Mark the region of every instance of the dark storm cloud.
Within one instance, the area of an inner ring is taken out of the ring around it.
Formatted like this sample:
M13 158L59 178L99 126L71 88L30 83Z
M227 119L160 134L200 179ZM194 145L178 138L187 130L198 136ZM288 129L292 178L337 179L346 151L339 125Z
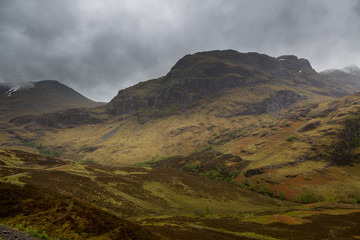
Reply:
M107 101L117 94L118 90L139 82L164 75L178 59L186 54L207 50L231 48L243 52L255 51L275 56L286 54L294 54L300 57L308 58L316 69L320 70L354 64L360 65L358 41L360 37L360 1L352 0L339 1L319 0L255 0L251 1L239 0L149 0L144 1L90 0L1 0L0 8L0 82L36 81L43 79L56 79L74 88L92 99Z

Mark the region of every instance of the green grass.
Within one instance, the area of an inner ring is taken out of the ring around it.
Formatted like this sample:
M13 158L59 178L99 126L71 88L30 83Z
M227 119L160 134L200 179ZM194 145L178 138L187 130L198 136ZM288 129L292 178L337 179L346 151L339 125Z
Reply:
M97 163L94 161L95 160L91 158L87 158L82 160L81 159L80 164L89 165Z
M246 188L250 190L261 194L267 196L271 197L275 197L275 192L271 189L269 185L265 183L261 183L257 181L250 181L246 179L242 182L242 185Z
M291 142L295 140L295 137L294 136L290 136L285 139L290 142Z
M39 233L33 226L28 226L30 227L25 228L25 230L30 236L41 239L48 239L48 234L44 231L41 232L43 233Z
M304 193L300 195L295 195L293 200L296 202L305 204L312 203L320 202L324 201L324 197L320 195L313 193Z
M215 170L209 170L198 173L201 174L199 175L213 180L222 181L226 181L226 179L222 174L222 168L219 167Z
M45 147L41 144L39 144L31 142L26 141L22 141L25 146L37 149L40 153L46 156L52 157L55 158L59 158L62 154L62 152L56 149L52 149Z
M85 152L89 150L90 148L87 144L83 144L80 148L76 153Z
M199 165L195 164L195 159L188 161L185 166L185 168L189 171L194 172L198 172L197 166Z
M286 197L283 191L280 191L279 194L279 199L284 200L286 200Z
M152 167L151 164L152 163L160 161L165 161L170 159L173 157L168 156L164 156L164 157L156 159L152 159L144 162L136 163L128 165L128 166L133 167L143 167L150 168Z
M208 151L213 150L213 147L211 146L204 146L206 147L202 148L200 152Z

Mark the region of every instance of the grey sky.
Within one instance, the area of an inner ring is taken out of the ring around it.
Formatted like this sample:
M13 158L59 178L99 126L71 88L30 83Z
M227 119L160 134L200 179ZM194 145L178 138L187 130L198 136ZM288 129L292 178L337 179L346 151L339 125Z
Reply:
M315 69L319 71L329 68L340 68L352 64L360 66L360 0L352 0L185 0L50 0L0 0L0 82L36 81L46 79L55 79L68 85L91 99L101 101L110 101L119 90L139 82L165 75L178 59L187 54L201 51L219 49L234 49L241 52L255 51L273 56L292 54L309 59Z

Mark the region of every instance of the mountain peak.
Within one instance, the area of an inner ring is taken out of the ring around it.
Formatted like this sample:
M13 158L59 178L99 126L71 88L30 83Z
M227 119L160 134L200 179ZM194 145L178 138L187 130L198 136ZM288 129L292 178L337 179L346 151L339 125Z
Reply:
M255 52L241 53L234 50L217 50L213 51L201 52L187 55L182 58L172 67L170 71L165 77L163 81L166 82L176 78L201 78L224 77L230 74L236 74L244 77L250 74L250 72L261 72L281 74L285 74L285 71L294 71L298 72L301 71L316 72L312 68L309 61L305 59L290 55L286 55L276 58Z
M141 83L121 91L108 105L109 112L116 115L135 113L141 110L155 112L178 112L200 104L200 100L206 98L215 99L221 96L227 91L237 88L241 89L255 87L259 87L265 85L291 87L295 85L304 88L310 86L319 87L323 87L328 84L320 78L311 66L308 60L291 55L286 55L275 58L267 55L254 52L244 53L240 53L234 50L216 50L214 51L200 52L186 55L178 61L164 77ZM269 89L268 94L280 95L286 98L281 91L276 93ZM332 96L332 89L325 93ZM338 95L343 95L340 89ZM304 99L300 95L298 99Z
M34 115L39 114L72 108L81 107L92 107L99 106L100 104L92 101L69 87L55 80L43 80L36 82L17 82L0 84L0 120L8 120L14 117L29 114Z
M345 72L347 73L350 74L357 76L360 76L360 68L358 66L354 65L350 65L346 67L341 70Z

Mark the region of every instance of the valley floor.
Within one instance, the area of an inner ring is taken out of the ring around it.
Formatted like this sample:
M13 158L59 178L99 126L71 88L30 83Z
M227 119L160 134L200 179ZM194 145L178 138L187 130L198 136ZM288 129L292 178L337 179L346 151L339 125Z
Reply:
M87 165L47 157L46 162L43 155L8 150L1 152L0 185L2 194L0 198L0 223L32 233L44 239L360 239L360 206L356 204L346 204L326 202L307 204L300 204L262 195L233 182L217 181L201 176L196 173L174 168L156 167L112 167L93 164Z

